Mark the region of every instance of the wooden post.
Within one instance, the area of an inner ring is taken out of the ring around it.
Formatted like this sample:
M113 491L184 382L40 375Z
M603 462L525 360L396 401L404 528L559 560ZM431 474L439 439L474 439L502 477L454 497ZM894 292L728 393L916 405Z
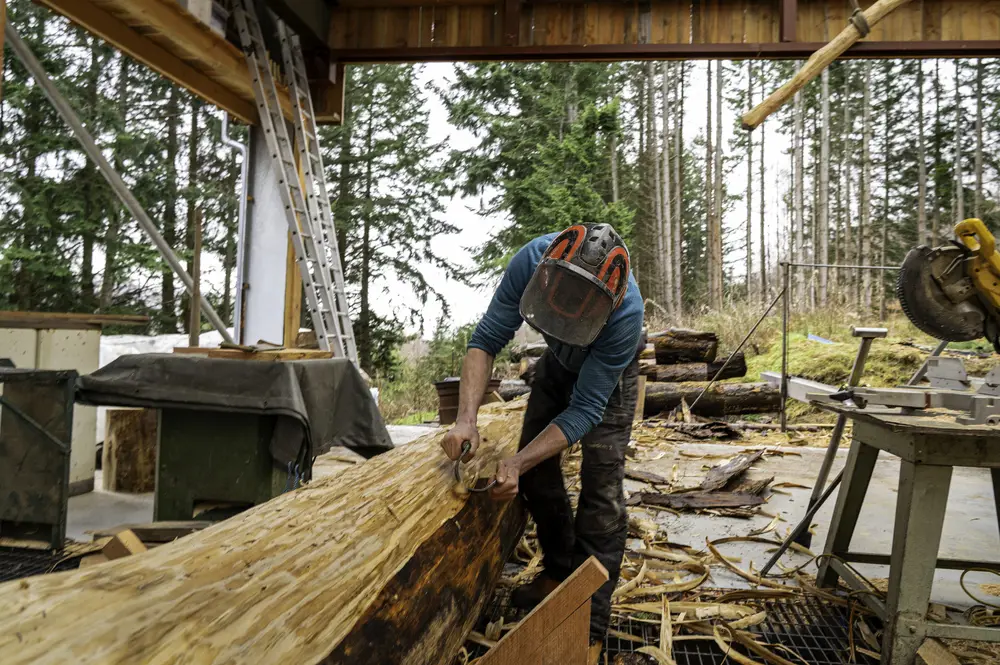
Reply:
M637 392L637 399L634 417L634 422L640 422L643 420L645 401L647 379L647 375L641 375L638 377Z
M742 117L742 124L745 129L753 129L760 125L770 114L777 110L849 48L862 38L862 33L852 24L848 24L833 40L813 54L799 71L790 80ZM911 1L909 0L879 0L862 13L869 27L872 28L890 13Z
M282 345L290 349L295 346L300 326L302 302L302 277L296 259L294 247L291 241L291 234L289 234L288 249L286 261L285 301Z
M198 347L200 342L201 312L200 264L202 244L202 215L200 209L195 209L194 244L192 260L192 272L193 288L190 300L189 327L189 346Z
M102 455L102 473L104 489L108 491L134 493L152 492L155 488L158 410L152 409L108 409L106 419L106 430Z

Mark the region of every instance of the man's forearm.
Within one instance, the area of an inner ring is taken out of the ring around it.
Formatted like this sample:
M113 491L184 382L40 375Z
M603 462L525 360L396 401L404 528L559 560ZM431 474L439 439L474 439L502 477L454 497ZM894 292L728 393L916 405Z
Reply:
M540 434L514 456L520 473L525 473L543 461L557 455L568 447L569 443L560 428L553 424L549 424Z
M493 357L481 349L471 348L467 353L463 363L459 399L459 407L457 418L459 422L476 423L478 410L481 403L491 375L494 361Z

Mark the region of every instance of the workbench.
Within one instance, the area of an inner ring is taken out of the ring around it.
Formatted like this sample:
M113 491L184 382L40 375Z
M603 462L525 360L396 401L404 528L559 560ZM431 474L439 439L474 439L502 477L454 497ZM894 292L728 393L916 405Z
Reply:
M835 587L838 577L859 593L859 598L885 622L881 664L886 665L912 665L918 649L927 637L963 639L1000 642L1000 629L933 622L926 617L935 570L982 568L1000 571L1000 562L945 559L938 557L953 467L991 468L995 501L1000 514L1000 426L957 424L954 412L934 411L900 414L898 410L874 407L862 410L854 406L815 402L816 406L848 416L853 422L853 438L817 579L820 586ZM899 488L890 555L850 552L850 544L879 453L883 451L900 458ZM863 579L851 568L850 563L890 565L889 585L885 604L873 594Z

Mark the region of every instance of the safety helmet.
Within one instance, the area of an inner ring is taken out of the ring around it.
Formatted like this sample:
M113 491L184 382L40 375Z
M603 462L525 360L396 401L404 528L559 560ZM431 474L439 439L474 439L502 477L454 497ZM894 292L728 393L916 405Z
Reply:
M520 315L531 327L546 335L571 346L587 347L595 340L624 297L628 286L630 265L628 251L618 233L608 224L578 224L570 227L558 234L545 251L520 300Z

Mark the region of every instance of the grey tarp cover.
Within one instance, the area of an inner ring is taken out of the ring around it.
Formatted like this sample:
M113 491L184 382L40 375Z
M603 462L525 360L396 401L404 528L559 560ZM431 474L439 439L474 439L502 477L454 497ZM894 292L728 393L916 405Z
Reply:
M308 460L337 446L343 446L369 458L393 447L380 412L358 370L346 359L269 362L210 358L195 356L163 354L123 355L106 366L78 380L77 401L89 405L192 409L284 416L278 419L270 446L275 461L283 466L293 462Z

